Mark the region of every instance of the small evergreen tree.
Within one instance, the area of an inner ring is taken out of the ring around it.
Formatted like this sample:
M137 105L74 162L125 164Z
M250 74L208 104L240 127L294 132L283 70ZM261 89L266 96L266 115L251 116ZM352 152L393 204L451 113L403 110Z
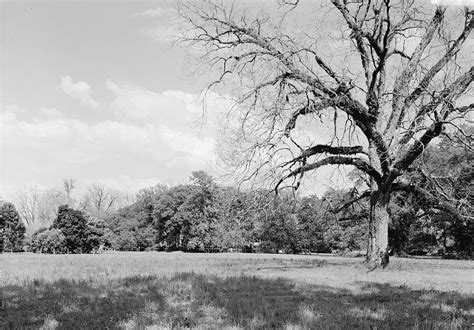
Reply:
M16 252L22 250L24 235L26 230L24 225L21 221L19 217L18 213L15 207L12 203L0 201L0 252Z

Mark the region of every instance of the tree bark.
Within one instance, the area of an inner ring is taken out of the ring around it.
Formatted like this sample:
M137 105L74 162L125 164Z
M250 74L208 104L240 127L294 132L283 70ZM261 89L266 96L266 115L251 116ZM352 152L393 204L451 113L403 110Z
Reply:
M371 195L370 202L369 224L368 247L366 260L371 268L376 268L381 266L384 268L388 265L389 261L388 236L388 225L390 220L390 216L388 212L389 196L389 192L385 192L373 191Z
M390 188L384 187L383 182L379 181L377 182L372 176L370 184L370 200L368 241L366 261L371 269L381 267L385 268L389 264L388 245L388 226L390 219L388 208L390 197ZM380 160L377 154L376 149L373 143L369 143L369 157L371 166L382 173L381 168Z

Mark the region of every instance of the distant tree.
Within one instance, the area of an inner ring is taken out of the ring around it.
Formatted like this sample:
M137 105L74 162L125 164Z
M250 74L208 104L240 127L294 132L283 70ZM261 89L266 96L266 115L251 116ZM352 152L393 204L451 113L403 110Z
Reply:
M107 223L104 219L89 217L87 223L88 229L87 242L87 246L92 250L96 250L101 246L105 247L109 247L112 245L109 241L112 232L110 228L108 228Z
M88 192L84 198L83 207L89 214L98 217L102 217L111 213L113 210L117 209L119 198L118 193L107 188L103 185L99 184L94 184L89 187Z
M66 195L67 199L67 204L70 205L74 205L74 200L72 197L72 192L76 186L76 180L70 177L68 177L63 179L63 185L64 191Z
M301 244L299 226L297 215L298 200L288 198L276 197L266 210L261 213L262 229L260 237L261 244L261 248L264 252L275 253L279 252L280 250L286 253L293 253L293 254L301 252Z
M214 200L214 206L217 218L213 228L213 241L217 249L221 251L227 250L231 248L235 249L244 250L250 249L254 243L258 243L260 235L259 233L260 229L261 214L269 203L268 192L256 191L247 191L239 190L233 187L218 187Z
M74 210L65 205L59 206L57 218L53 222L52 228L61 230L66 239L65 245L69 253L87 253L91 251L93 247L89 245L88 238L90 233L87 221L81 211Z
M332 252L331 242L326 241L325 236L328 226L327 216L329 215L327 206L324 201L315 196L307 196L301 200L298 212L298 219L300 226L300 241L301 246L304 251L325 253Z
M57 215L58 206L68 203L68 198L64 193L56 189L42 190L35 186L31 186L22 190L16 195L15 202L18 207L18 212L22 221L24 222L28 235L32 234L41 228L47 228L52 224Z
M165 185L159 184L157 184L157 185L145 188L140 190L136 195L136 203L149 205L150 204L160 196L164 193L169 190L169 187Z
M66 238L62 231L58 229L53 228L51 229L43 228L33 234L29 241L30 248L32 252L43 253L49 253L56 254L67 253Z
M127 250L140 251L153 249L155 245L156 233L154 218L150 214L150 203L144 201L139 198L134 204L122 208L105 217L103 221L106 228L101 230L104 232L103 241L110 245L113 250Z
M14 205L8 202L0 201L0 252L14 252L21 251L23 246L23 242L25 233L25 226L21 221Z
M139 249L137 242L137 240L133 232L134 231L122 231L116 236L115 237L114 241L112 241L112 246L114 250L129 251L138 251Z
M158 198L154 205L154 216L156 220L155 225L157 233L156 243L164 249L169 250L187 250L190 237L191 225L197 215L194 200L198 190L197 186L187 185L179 185L172 187Z
M367 241L368 225L367 220L369 217L369 206L367 201L363 199L357 200L359 193L357 188L346 190L334 190L326 192L323 199L326 204L327 212L324 214L327 221L327 227L325 235L327 242L331 242L332 250L343 251L363 250L367 248Z
M185 205L187 206L191 221L190 239L188 245L189 249L204 251L213 251L217 249L214 234L217 218L215 203L217 189L217 185L212 177L204 171L201 170L192 172L191 181L197 189L193 189L194 194L189 197Z
M135 239L138 251L142 251L155 250L155 245L156 232L154 228L150 226L142 226L135 229Z
M33 186L26 188L19 192L18 193L15 199L15 201L18 206L18 211L26 226L28 227L32 226L39 221L39 211L40 207L41 191L36 187Z

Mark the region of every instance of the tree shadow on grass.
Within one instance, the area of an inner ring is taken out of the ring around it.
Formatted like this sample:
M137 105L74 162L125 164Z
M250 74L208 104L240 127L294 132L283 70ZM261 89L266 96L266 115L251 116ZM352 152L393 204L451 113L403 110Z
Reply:
M143 328L149 326L172 328L221 328L229 326L248 328L374 328L405 328L409 327L436 328L469 327L473 321L474 298L456 293L447 293L423 290L412 290L406 287L394 287L387 284L359 283L360 291L356 293L345 289L338 289L322 286L298 285L283 279L262 279L257 277L241 276L225 278L187 273L183 273L170 277L133 277L101 283L90 281L63 280L52 282L34 280L22 286L0 286L2 304L0 310L0 328L36 328L43 327L69 329Z

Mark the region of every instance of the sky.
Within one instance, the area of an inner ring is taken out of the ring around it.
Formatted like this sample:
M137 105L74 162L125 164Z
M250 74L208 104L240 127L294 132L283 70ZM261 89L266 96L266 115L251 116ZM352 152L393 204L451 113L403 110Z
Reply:
M207 102L210 113L203 122L203 103L200 94L204 85L202 79L191 70L183 48L171 43L176 34L174 10L168 1L0 1L1 40L0 61L0 135L0 197L11 200L20 191L34 187L42 189L59 189L64 178L74 178L79 189L85 191L88 185L99 183L111 188L132 194L143 188L159 184L170 185L189 182L192 171L202 169L214 174L216 162L216 147L219 139L217 117L212 110L222 105L217 94L211 94ZM332 174L326 171L325 183L319 191L325 191Z
M47 188L60 186L63 178L71 177L84 185L94 182L102 182L114 188L132 191L159 183L172 184L187 182L192 171L211 168L214 157L216 133L209 123L204 127L197 125L202 106L199 96L202 87L189 72L185 72L186 62L182 49L171 46L169 29L173 12L167 2L88 2L23 2L1 2L0 100L1 104L1 169L0 196L8 197L18 190L31 185Z
M45 189L60 187L64 178L73 177L81 188L94 183L102 183L112 188L134 194L139 189L158 184L175 184L189 182L192 171L203 169L212 173L216 163L216 147L219 141L217 109L223 105L217 94L210 94L210 115L202 122L203 103L200 94L205 76L193 74L183 48L172 44L175 28L174 11L169 1L111 1L0 1L0 197L11 198L18 191L33 185ZM335 179L333 169L323 169L317 177L315 191L322 194ZM305 22L298 22L303 30Z

